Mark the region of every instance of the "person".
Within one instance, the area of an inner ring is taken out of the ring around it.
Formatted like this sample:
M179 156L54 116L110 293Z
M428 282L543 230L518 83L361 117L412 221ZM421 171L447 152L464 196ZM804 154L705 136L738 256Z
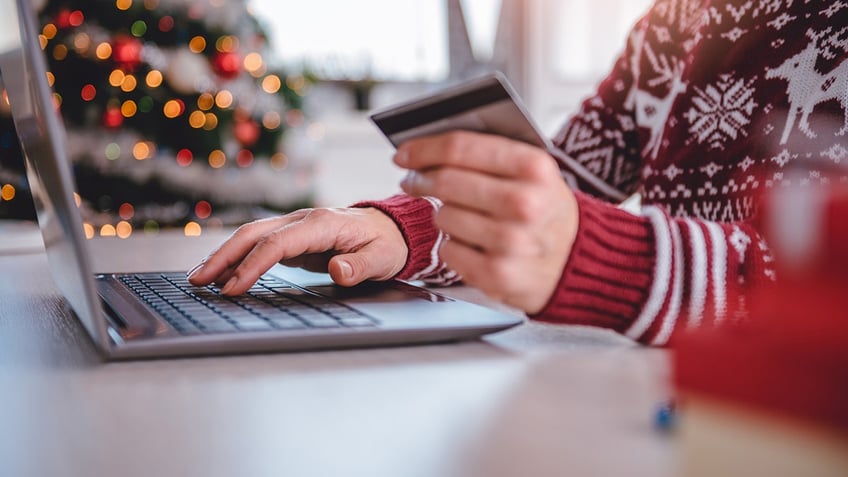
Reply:
M510 139L462 130L404 142L397 150L392 161L409 172L401 185L403 194L346 208L309 209L244 225L189 273L192 284L219 283L228 296L243 293L275 262L329 272L334 281L347 287L365 280L408 279L443 285L463 281L541 321L607 327L645 344L666 345L678 331L736 320L744 310L745 293L750 287L774 280L773 256L756 227L757 195L792 181L784 173L797 161L822 160L837 163L848 159L845 137L848 123L848 4L823 0L657 0L636 24L611 72L554 137L555 146L624 196L639 192L643 205L637 215L616 206L607 191L582 182L572 189L563 181L559 165L546 151ZM834 179L812 171L803 180L813 185ZM846 118L835 127L819 118Z

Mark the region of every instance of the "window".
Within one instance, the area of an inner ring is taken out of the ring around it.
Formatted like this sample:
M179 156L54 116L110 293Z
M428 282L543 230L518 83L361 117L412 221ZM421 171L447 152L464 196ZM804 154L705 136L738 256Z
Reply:
M448 72L446 2L439 0L250 0L253 10L263 20L270 37L275 56L285 64L308 68L323 79L364 79L414 81L436 81L444 79Z
M622 51L627 33L641 14L647 10L651 0L558 0L552 5L553 13L550 17L554 23L550 27L552 31L552 64L556 77L565 80L579 81L589 79L596 79L608 72L614 60Z

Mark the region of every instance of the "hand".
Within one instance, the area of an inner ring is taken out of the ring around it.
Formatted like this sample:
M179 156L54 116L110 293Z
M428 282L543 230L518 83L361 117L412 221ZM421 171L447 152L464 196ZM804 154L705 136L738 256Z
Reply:
M574 195L562 179L555 161L545 151L527 144L502 137L463 131L410 140L400 146L394 158L396 165L411 170L400 186L408 195L437 197L444 204L435 216L435 224L449 236L440 250L440 257L469 284L478 288L491 297L532 314L541 311L554 292L576 236L578 225L578 207Z
M260 276L278 262L285 265L301 267L312 271L327 272L336 283L349 287L368 279L385 280L392 278L404 267L408 252L404 238L392 218L374 208L351 208L347 209L305 209L275 218L260 220L241 226L222 244L189 273L189 280L193 285L202 286L213 282L222 285L222 294L235 295L244 293L257 281Z

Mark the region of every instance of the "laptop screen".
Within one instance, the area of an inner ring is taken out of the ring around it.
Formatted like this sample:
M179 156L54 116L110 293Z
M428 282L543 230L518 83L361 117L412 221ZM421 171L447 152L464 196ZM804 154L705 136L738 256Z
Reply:
M35 205L52 275L57 286L66 297L92 337L105 340L105 320L95 319L101 313L98 299L94 288L92 272L80 215L74 197L74 183L66 148L65 130L61 118L53 105L51 89L47 81L46 60L40 46L35 16L30 0L0 0L0 78L7 92L13 118L25 157L27 176Z

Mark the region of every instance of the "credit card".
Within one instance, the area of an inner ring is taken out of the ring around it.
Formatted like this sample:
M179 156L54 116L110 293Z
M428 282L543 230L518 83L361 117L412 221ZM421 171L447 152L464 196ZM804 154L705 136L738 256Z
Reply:
M465 130L499 135L525 142L543 149L559 162L562 178L575 190L582 189L620 201L627 198L625 194L606 183L560 149L555 148L534 122L516 93L502 73L496 72L449 87L427 96L421 97L371 113L370 118L395 147L410 139L442 133L454 130Z
M467 130L500 135L532 144L545 149L549 149L549 143L533 122L505 77L499 73L494 73L441 90L434 94L409 101L372 114L371 119L395 147L412 138L437 134L453 130Z

